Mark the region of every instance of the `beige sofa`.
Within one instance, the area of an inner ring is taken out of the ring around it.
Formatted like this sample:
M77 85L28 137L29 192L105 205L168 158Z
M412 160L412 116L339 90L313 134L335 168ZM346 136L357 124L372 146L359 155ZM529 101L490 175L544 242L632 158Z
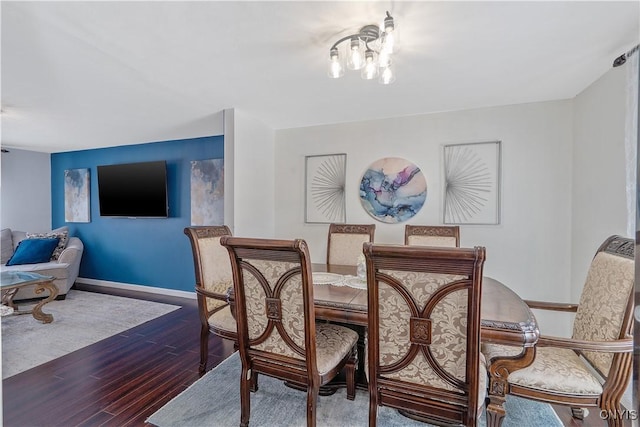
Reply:
M27 271L55 277L54 283L58 289L58 299L64 299L67 293L74 283L79 273L80 262L84 248L82 241L76 237L69 237L66 245L60 254L57 260L52 260L44 263L15 265L7 266L6 263L17 247L20 241L27 237L27 232L4 229L0 231L2 239L1 242L2 255L0 271ZM20 300L41 297L46 294L35 295L35 287L22 289L15 295L14 300ZM51 232L61 232L68 231L68 227L62 227Z

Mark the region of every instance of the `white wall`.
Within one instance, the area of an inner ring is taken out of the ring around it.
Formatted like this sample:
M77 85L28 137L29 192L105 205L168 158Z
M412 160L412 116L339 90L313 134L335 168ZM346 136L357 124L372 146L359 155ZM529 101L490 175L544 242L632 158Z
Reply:
M372 219L359 204L358 188L362 174L373 161L385 157L404 157L419 166L427 179L428 191L427 200L421 211L407 223L416 224L442 224L442 145L451 143L502 140L502 223L496 226L461 226L461 246L483 245L487 248L485 274L502 281L524 298L567 301L570 295L571 226L572 134L572 101L567 100L406 117L373 121L276 131L275 232L279 238L304 237L309 244L313 262L325 262L328 224L304 224L304 167L306 155L347 152L347 223L376 223L376 243L402 243L405 223L385 224ZM541 325L565 334L568 326L540 318Z
M51 230L51 174L50 157L48 153L35 152L10 148L8 153L1 153L1 170L0 191L2 196L0 200L0 228L9 228L16 230L35 232Z
M274 185L275 168L274 161L274 131L263 123L240 110L233 109L233 120L226 121L225 137L226 141L228 126L233 126L233 151L232 156L234 167L233 175L234 179L233 186L234 203L233 210L233 233L237 236L245 236L270 238L274 236L274 216L276 211L273 194L276 193ZM225 142L225 159L229 153L226 150L228 146ZM225 109L225 115L232 113Z
M234 109L225 109L223 112L223 118L224 126L223 130L224 140L224 197L225 201L224 208L224 224L228 226L233 233L235 227L234 216L235 212L234 208L235 192L234 180L235 170L234 145L235 145L234 126Z
M600 244L609 236L613 234L625 235L627 222L625 182L625 151L624 147L626 107L626 67L613 68L586 89L574 99L574 149L573 180L572 263L572 300L577 302L582 290L590 262Z
M625 137L627 84L626 65L618 68L613 68L587 88L574 99L574 155L573 178L572 258L571 262L572 282L571 291L572 301L577 302L583 288L590 262L600 244L611 234L627 235L627 223ZM630 383L621 403L627 408L632 408L631 401L633 383ZM632 162L635 167L636 158Z

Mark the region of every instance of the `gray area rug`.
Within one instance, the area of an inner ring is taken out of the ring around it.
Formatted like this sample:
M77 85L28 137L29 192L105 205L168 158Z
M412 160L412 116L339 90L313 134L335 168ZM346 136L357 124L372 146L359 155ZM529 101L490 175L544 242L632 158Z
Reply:
M151 416L146 422L162 427L238 426L240 421L239 375L240 371L240 360L237 352L228 358ZM259 391L251 394L251 409L250 426L306 426L306 393L287 388L282 381L259 375ZM340 389L332 396L320 396L318 400L317 425L330 427L357 426L368 426L368 392L361 390L357 390L355 401L346 400L346 389ZM563 426L550 405L509 396L505 405L507 414L502 427L544 427ZM378 412L378 425L386 427L424 427L427 425L399 415L397 411L391 408L381 407ZM487 426L484 413L479 421L479 426Z
M178 306L71 289L63 301L53 301L43 306L43 312L52 314L54 318L52 323L44 324L36 320L29 314L5 316L1 318L2 342L2 378L4 379L119 333L180 308Z

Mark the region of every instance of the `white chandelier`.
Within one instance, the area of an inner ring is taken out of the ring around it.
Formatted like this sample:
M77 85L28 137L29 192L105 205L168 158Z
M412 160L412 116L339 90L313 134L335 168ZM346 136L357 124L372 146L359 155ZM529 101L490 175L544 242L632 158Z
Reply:
M395 28L394 18L387 11L383 26L373 25L367 25L361 28L359 32L339 39L330 49L328 74L330 78L341 78L344 74L344 59L346 55L347 67L352 70L360 70L362 78L366 80L378 79L380 84L392 84L395 80L395 72L392 57L397 39L397 32ZM338 46L349 39L348 47L343 55L339 51Z

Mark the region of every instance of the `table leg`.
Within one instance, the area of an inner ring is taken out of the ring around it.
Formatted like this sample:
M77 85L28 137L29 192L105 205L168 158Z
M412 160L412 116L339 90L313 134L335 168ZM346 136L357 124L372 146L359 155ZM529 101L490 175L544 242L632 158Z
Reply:
M49 302L55 299L58 294L58 289L51 281L38 284L35 289L35 293L39 294L47 290L49 291L49 296L39 302L32 310L32 314L35 319L43 322L44 323L51 323L53 320L53 315L42 312L42 307Z
M2 304L10 307L14 309L15 310L17 310L17 308L13 302L13 298L19 289L18 288L14 288L6 291L3 291L2 296Z
M535 347L526 347L519 355L508 357L500 357L494 358L489 361L489 372L490 376L489 383L489 402L487 406L487 427L500 427L506 414L504 407L505 397L508 392L508 379L509 373L528 366L532 363L535 357Z
M500 427L505 416L506 412L503 407L505 400L504 396L489 396L489 403L486 411L487 427Z

